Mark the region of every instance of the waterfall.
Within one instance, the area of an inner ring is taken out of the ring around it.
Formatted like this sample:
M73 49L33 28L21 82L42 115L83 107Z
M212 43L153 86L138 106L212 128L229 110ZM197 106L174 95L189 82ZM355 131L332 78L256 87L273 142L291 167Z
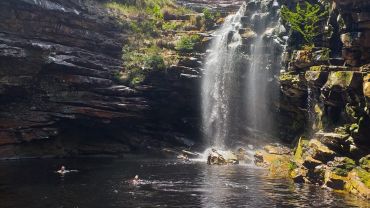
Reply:
M216 36L212 43L209 54L206 59L204 75L202 83L202 117L204 133L208 140L209 145L223 148L226 140L229 135L231 122L230 114L231 98L235 86L234 71L237 62L235 59L239 58L238 50L242 43L241 37L239 33L239 29L241 26L241 17L244 16L246 6L244 3L235 15L231 15L226 18L224 23L219 30L216 31L214 35Z
M202 84L202 118L204 134L209 145L222 149L244 143L258 144L257 134L262 135L266 138L273 134L274 120L273 103L279 93L279 87L276 80L281 68L281 60L283 49L285 43L283 35L284 28L279 24L279 7L276 1L270 0L266 1L252 0L249 3L244 3L236 14L228 16L221 28L217 30L205 63Z
M251 47L252 48L251 52L251 58L248 76L246 80L247 114L247 121L251 129L256 130L260 130L262 126L267 125L263 122L267 116L265 111L260 109L265 102L266 104L266 80L264 80L266 74L264 72L266 71L261 69L261 62L264 62L263 57L264 53L263 44L264 44L262 36L258 36L254 42Z

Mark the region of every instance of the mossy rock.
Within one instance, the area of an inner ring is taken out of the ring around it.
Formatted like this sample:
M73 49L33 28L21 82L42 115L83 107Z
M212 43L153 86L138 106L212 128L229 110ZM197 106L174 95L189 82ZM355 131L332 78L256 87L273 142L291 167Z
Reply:
M271 175L276 176L282 177L286 177L289 175L290 159L290 155L285 155L271 154L264 150L261 150L256 152L254 156L255 160L255 164L260 167L268 168Z
M370 74L366 74L363 79L363 92L366 98L367 97L369 100L370 98Z
M359 160L359 163L361 167L362 168L367 171L369 172L370 170L370 154L364 157Z
M337 175L342 176L347 176L349 172L353 170L356 166L355 161L347 157L335 157L333 161L328 162L328 166L331 167L332 171Z
M335 190L345 190L345 187L347 179L348 178L338 175L330 170L328 168L325 173L324 179L324 183L326 186Z
M282 82L287 82L296 83L300 82L299 74L294 74L290 72L284 72L280 74L279 80Z
M295 168L289 172L291 173L289 174L290 178L292 178L294 182L299 183L304 183L306 181L307 171L306 169L299 167L297 168Z
M370 173L367 171L359 167L358 167L349 173L349 174L347 178L347 182L345 186L346 190L351 193L361 196L365 198L370 199Z
M292 62L294 66L300 69L309 68L307 67L316 66L322 64L328 64L330 57L330 49L328 48L311 48L313 49L309 49L294 51L293 53Z
M310 67L310 71L319 72L327 71L329 70L329 66L327 65L320 65L318 66L314 66Z
M324 87L330 89L337 88L346 89L351 88L355 89L357 88L361 85L362 81L361 82L362 77L362 74L358 72L348 71L339 71L335 72L332 72L330 73L327 81Z
M308 144L311 150L311 154L312 158L324 162L324 163L331 160L335 157L336 153L330 149L325 145L318 140L317 139L313 139L309 141L309 144Z
M305 76L306 81L312 85L320 87L324 85L326 83L328 76L328 72L316 71L306 71Z
M337 152L345 151L348 145L347 146L346 141L349 137L349 135L347 134L329 133L321 133L321 132L315 134L315 138L321 142L322 144L326 146L330 149Z

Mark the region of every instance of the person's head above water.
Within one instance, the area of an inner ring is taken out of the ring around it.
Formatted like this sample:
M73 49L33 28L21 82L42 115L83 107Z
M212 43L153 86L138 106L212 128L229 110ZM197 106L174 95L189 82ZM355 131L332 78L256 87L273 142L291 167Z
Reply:
M60 169L61 171L65 171L65 166L62 165Z

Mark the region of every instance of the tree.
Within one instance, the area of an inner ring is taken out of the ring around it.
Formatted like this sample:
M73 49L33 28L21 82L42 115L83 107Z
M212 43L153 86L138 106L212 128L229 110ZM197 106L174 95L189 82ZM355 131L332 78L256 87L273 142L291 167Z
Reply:
M289 23L292 29L300 33L308 44L314 45L314 38L320 34L320 30L318 24L328 13L327 10L323 12L320 5L316 4L311 4L305 1L305 6L302 8L299 2L296 7L296 12L289 10L287 7L283 6L281 10L281 14L283 19Z

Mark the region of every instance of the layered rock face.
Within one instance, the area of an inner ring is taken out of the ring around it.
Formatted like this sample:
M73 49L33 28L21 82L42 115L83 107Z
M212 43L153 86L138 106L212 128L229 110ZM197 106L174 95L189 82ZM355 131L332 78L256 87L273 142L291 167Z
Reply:
M242 3L245 1L241 0L177 0L178 3L183 5L196 11L201 12L204 8L208 8L214 10L227 14L228 13L237 11Z
M288 100L286 110L293 115L287 121L292 121L306 133L306 138L302 137L295 150L293 170L290 175L298 182L305 182L317 183L335 189L348 191L370 199L369 178L370 173L367 166L362 164L367 164L370 144L369 79L369 66L370 60L369 55L370 27L370 2L365 0L352 1L334 0L325 6L331 10L324 26L329 35L322 34L315 42L316 47L302 50L291 51L288 70L280 76L282 86L283 100ZM306 123L308 128L303 128Z
M56 1L40 0L36 1L30 0L2 0L0 6L0 157L29 157L51 155L69 156L74 155L107 154L118 154L131 152L156 150L165 146L191 146L198 137L198 76L187 76L192 70L171 70L167 72L159 72L149 76L143 85L133 88L121 84L116 75L122 67L121 57L127 34L125 26L110 16L100 2L104 1L76 0L62 0Z

